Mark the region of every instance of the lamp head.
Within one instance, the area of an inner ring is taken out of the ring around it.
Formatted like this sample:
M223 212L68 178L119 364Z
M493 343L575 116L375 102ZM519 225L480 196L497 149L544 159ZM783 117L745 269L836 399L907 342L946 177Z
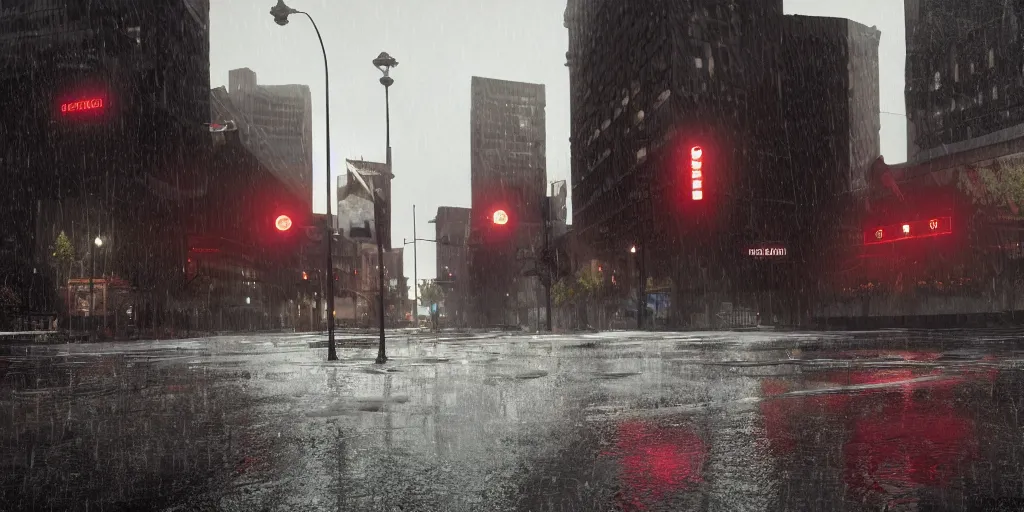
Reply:
M283 0L278 0L278 2L275 6L271 8L270 13L274 18L275 23L281 26L284 26L288 24L288 16L291 14L297 13L298 11L286 5Z
M391 56L386 52L381 52L377 58L373 59L373 65L379 69L383 73L385 77L388 76L390 69L398 66L398 61Z

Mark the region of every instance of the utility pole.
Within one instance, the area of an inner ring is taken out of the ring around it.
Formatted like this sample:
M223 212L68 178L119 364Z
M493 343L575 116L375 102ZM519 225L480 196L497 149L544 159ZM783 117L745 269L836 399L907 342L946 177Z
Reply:
M412 309L414 327L419 328L418 315L418 262L417 249L418 243L416 225L416 205L413 205L413 235L414 257L414 281L413 285L414 297L414 301Z

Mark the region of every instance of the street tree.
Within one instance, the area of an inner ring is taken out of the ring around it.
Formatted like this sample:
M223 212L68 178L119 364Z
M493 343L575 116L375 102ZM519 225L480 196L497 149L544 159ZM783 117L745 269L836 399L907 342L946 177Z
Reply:
M443 288L434 280L425 280L419 284L419 291L420 305L429 307L432 304L439 304L443 302L445 294Z
M74 247L69 238L64 231L61 231L54 242L52 254L53 262L57 270L56 274L59 283L66 284L71 274L71 268L75 260L75 252Z

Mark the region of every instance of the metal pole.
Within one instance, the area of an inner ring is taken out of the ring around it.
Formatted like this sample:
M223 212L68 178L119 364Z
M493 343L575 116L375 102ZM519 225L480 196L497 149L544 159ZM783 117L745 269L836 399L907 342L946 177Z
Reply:
M95 310L94 289L95 258L95 245L90 238L89 243L90 250L89 252L91 268L90 271L89 282L90 308L89 306L90 330L93 323L92 318Z
M375 222L377 228L378 269L380 282L379 301L380 314L379 331L379 344L378 353L375 363L380 364L387 362L386 351L385 329L384 268L382 235L384 231L381 222L381 215L384 204L380 204L379 208L375 208ZM385 85L386 121L386 164L389 180L392 173L392 162L390 140L389 90L389 86ZM378 197L374 190L374 203L382 203L383 199Z
M413 315L414 326L418 328L419 327L418 320L418 262L417 247L418 243L416 225L416 205L413 205L413 215L414 257L414 287L413 285L414 292Z
M544 227L543 237L546 279L545 284L545 302L546 330L550 333L552 330L551 291L553 275L551 267L553 260L550 253L550 231L553 224L551 220L552 216L551 207L551 199L544 197L547 204L543 211L545 212ZM552 183L552 193L554 190L554 184Z
M640 330L643 328L643 315L645 312L645 306L643 298L644 292L644 281L642 260L643 248L638 244L636 256L636 263L638 278L637 305L637 329Z
M328 360L333 361L338 359L336 351L335 339L334 296L333 251L333 233L331 199L331 162L330 121L330 111L329 107L330 101L329 72L327 54L321 35L315 22L308 13L303 12L313 25L319 40L323 54L325 74L325 119L326 125L325 129L326 145L326 223L326 271L324 276L326 280L328 344Z

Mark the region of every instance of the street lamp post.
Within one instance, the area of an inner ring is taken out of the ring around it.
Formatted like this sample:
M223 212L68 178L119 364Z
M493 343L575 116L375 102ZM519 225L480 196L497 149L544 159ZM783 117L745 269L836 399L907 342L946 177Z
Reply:
M89 311L90 323L92 324L96 323L92 319L94 316L95 310L94 287L95 262L96 250L102 247L103 243L101 236L96 236L90 249L90 261L91 267L89 279L89 295L90 293ZM91 325L90 328L94 328L96 325Z
M338 359L336 350L335 339L333 260L333 245L332 240L333 228L331 220L331 167L330 112L329 108L330 100L329 73L327 55L321 35L315 22L308 13L288 7L283 0L278 0L277 4L269 11L278 25L283 26L288 23L288 16L292 14L304 14L312 24L317 35L323 55L325 76L325 94L326 180L326 271L324 275L326 282L328 345L328 360L333 361Z
M386 122L386 166L389 180L393 175L392 170L392 152L390 144L390 121L389 88L395 82L389 75L390 69L398 65L398 61L385 52L381 52L372 62L383 74L379 81L385 88ZM385 220L378 218L375 223L377 227L377 241L379 276L381 283L381 288L379 300L380 311L379 342L378 354L375 363L382 364L387 361L385 346L384 295L384 277L382 228L380 220ZM374 192L374 203L383 201ZM384 204L379 207L375 208L375 214L383 209Z
M419 328L418 317L418 263L417 246L416 221L416 206L413 204L413 235L414 257L414 287L413 285L414 292L413 317L414 325L417 329Z

